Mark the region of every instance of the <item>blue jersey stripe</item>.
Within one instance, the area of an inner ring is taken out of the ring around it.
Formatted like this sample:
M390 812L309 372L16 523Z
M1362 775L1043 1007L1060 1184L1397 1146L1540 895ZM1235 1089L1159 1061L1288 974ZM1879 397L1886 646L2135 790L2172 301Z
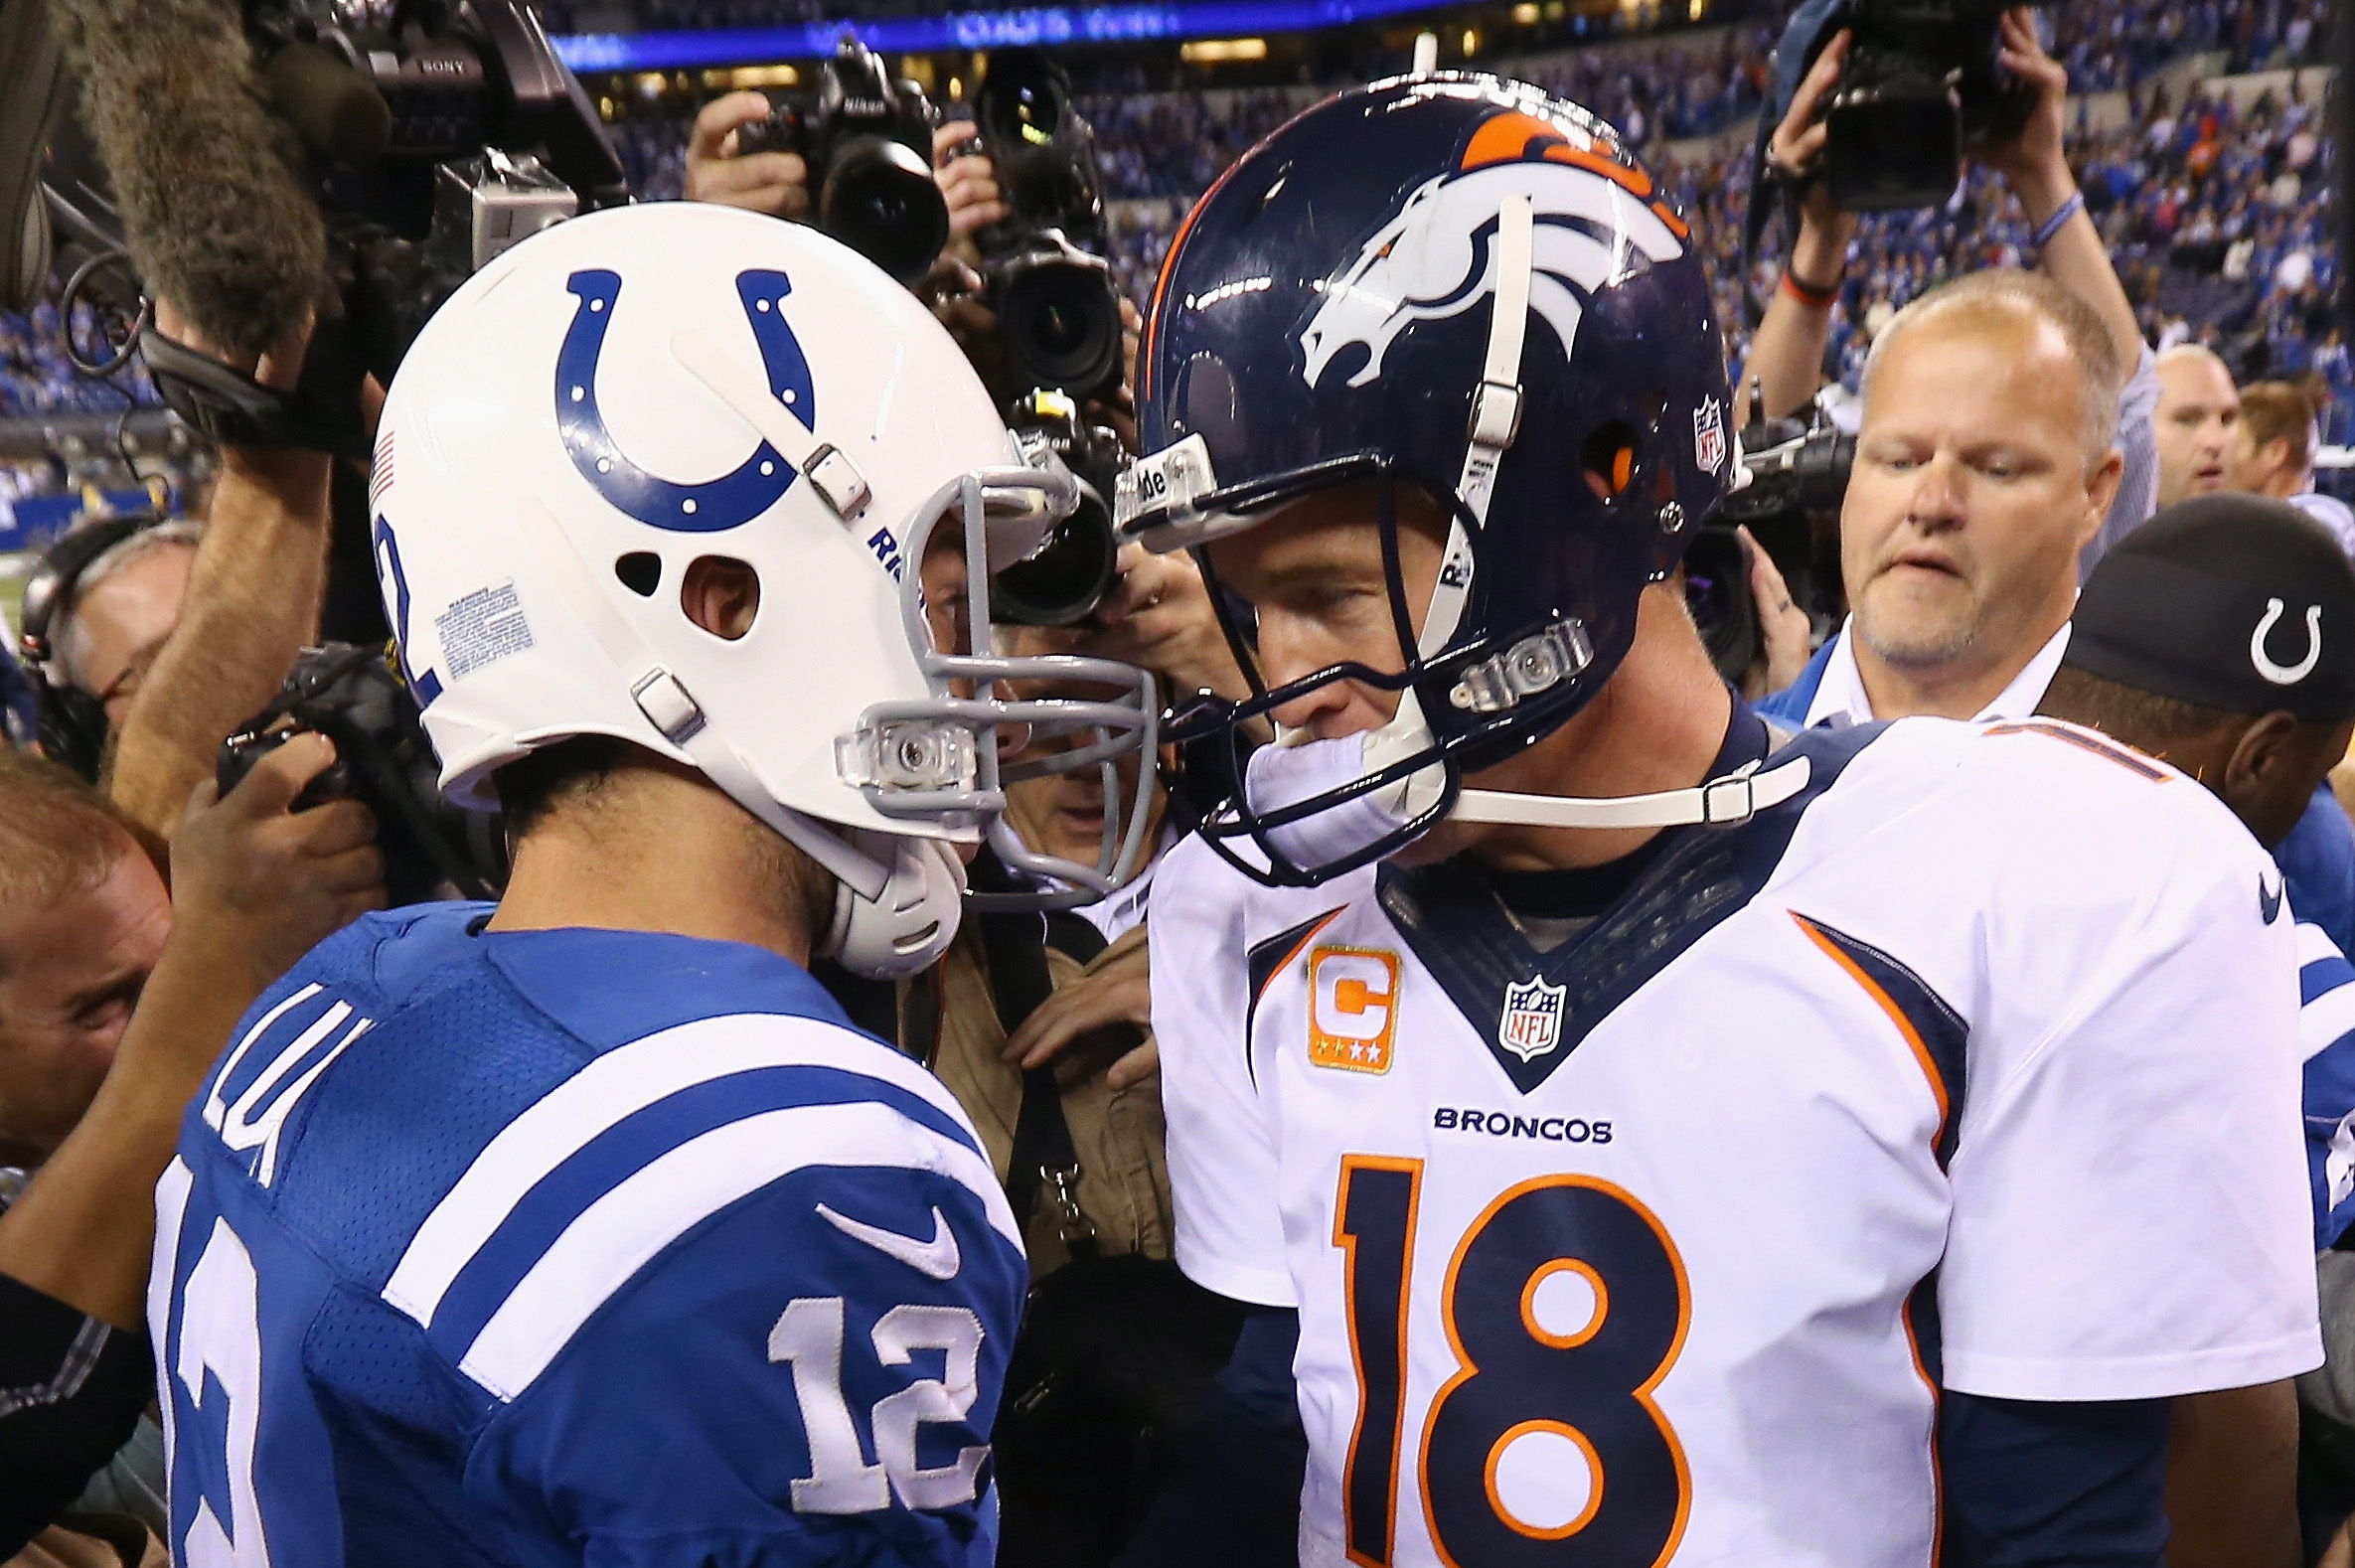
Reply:
M386 1302L423 1326L431 1327L444 1294L536 1186L603 1134L663 1100L702 1083L757 1069L805 1066L834 1068L870 1083L869 1099L896 1090L900 1100L925 1102L936 1117L926 1124L982 1160L982 1152L944 1087L920 1066L864 1036L828 1022L780 1015L728 1015L677 1025L604 1052L535 1102L493 1136L413 1233L382 1292Z
M811 1106L879 1103L952 1143L967 1143L957 1123L920 1097L862 1073L831 1067L796 1065L752 1069L694 1084L612 1125L546 1176L521 1198L451 1282L432 1316L427 1337L453 1363L557 1238L590 1206L653 1162L708 1132L768 1111Z
M547 1249L462 1352L458 1369L498 1399L511 1400L528 1387L609 1299L674 1243L720 1210L790 1175L817 1167L864 1167L933 1174L961 1185L981 1211L1016 1268L1022 1253L1014 1220L993 1168L963 1141L947 1139L877 1103L787 1107L727 1122L670 1151L598 1198Z

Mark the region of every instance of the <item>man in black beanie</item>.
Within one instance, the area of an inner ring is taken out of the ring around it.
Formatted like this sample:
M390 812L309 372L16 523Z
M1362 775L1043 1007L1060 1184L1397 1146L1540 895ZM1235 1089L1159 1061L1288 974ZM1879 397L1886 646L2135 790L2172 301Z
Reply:
M2162 512L2112 549L2082 587L2068 651L2037 712L2086 724L2171 763L2215 792L2269 849L2279 852L2311 805L2334 805L2322 783L2355 732L2355 570L2328 533L2285 503L2238 493L2189 500ZM2293 906L2307 919L2319 914L2300 893L2329 894L2326 884L2300 889L2303 868L2284 859Z
M2328 532L2282 501L2221 493L2169 507L2112 549L2083 585L2066 654L2037 712L2087 726L2168 763L2208 787L2275 856L2282 880L2251 891L2269 921L2286 901L2298 921L2305 1112L2318 1247L2328 1247L2355 1212L2355 972L2314 917L2318 909L2349 910L2355 873L2355 835L2323 780L2355 732L2355 570ZM2288 1553L2299 1416L2286 1383L2178 1399L2169 1462L2170 1562L2246 1561L2260 1540ZM2307 1518L2326 1537L2339 1520Z

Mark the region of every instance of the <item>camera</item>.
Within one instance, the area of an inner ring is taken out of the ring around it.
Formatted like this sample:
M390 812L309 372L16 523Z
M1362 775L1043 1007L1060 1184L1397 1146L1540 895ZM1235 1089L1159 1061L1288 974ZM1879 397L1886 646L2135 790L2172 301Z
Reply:
M1102 397L1117 389L1125 370L1118 290L1107 260L1077 248L1061 232L1050 229L1032 232L1019 249L984 257L985 298L997 314L1001 344L1016 385L1063 391L1078 398Z
M330 274L304 386L296 400L318 401L318 387L365 370L387 383L425 318L466 276L506 246L580 209L619 205L629 199L627 179L591 104L523 0L246 0L241 21L270 108L299 138L330 239ZM54 269L73 277L89 298L127 320L139 315L145 284L121 263L125 238L109 176L81 118L78 85L66 79L52 104L23 276L37 283ZM287 416L286 400L207 370L210 361L150 335L143 343L167 401L201 431L223 440L285 438L365 457L366 441L345 430L336 446L322 430ZM356 422L356 390L333 411Z
M378 821L378 842L385 859L387 899L392 907L442 897L497 898L510 868L502 820L495 814L468 812L447 804L439 794L437 761L423 729L417 703L380 648L333 643L303 651L277 699L224 741L217 762L217 786L226 796L257 762L301 731L325 733L337 746L337 760L308 784L291 808L298 811L334 799L357 799L370 807Z
M1821 172L1833 203L1846 212L1878 212L1932 207L1946 201L1959 183L1963 151L2016 136L2036 100L2032 85L2014 78L1999 63L2001 0L1850 0L1830 14L1805 48L1810 61L1841 26L1851 30L1851 49L1822 111L1827 137ZM1771 125L1789 105L1770 107Z
M1761 628L1751 588L1748 550L1736 530L1744 527L1775 563L1795 601L1816 619L1842 614L1836 522L1854 458L1855 438L1820 419L1810 425L1795 418L1770 419L1754 415L1739 437L1743 479L1691 542L1684 559L1687 606L1720 675L1737 686L1761 653ZM1760 404L1754 385L1752 407Z
M1719 676L1737 686L1756 659L1762 645L1760 624L1750 585L1748 549L1734 528L1713 523L1698 530L1688 546L1683 560L1686 603Z
M1049 453L1079 480L1079 505L1056 525L1028 556L992 574L990 599L992 619L1000 623L1067 627L1091 616L1115 580L1117 546L1106 498L1128 456L1113 429L1086 422L1076 401L1066 393L1041 389L1014 401L1007 421L1027 459L1036 465Z
M975 98L979 150L989 156L1011 217L975 236L983 258L986 301L999 317L1001 343L1018 387L1059 390L1080 400L1103 395L1118 386L1123 372L1120 296L1108 263L1079 246L1101 236L1103 211L1093 129L1077 111L1066 75L1052 61L1035 50L1012 50L995 55Z
M1842 502L1854 459L1856 438L1819 419L1811 425L1793 418L1769 419L1755 416L1739 435L1747 481L1723 501L1717 516L1730 524L1755 524L1788 514L1836 514Z
M846 34L813 92L782 95L766 118L737 131L738 153L775 152L798 154L805 162L817 225L905 284L921 278L949 240L948 211L931 172L931 136L939 114L914 81L890 79L879 58Z

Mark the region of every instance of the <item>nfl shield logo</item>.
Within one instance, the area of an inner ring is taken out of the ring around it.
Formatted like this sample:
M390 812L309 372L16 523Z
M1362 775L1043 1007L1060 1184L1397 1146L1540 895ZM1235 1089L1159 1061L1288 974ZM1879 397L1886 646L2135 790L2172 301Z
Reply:
M1541 978L1507 988L1497 1035L1499 1046L1525 1062L1554 1049L1560 1040L1566 987L1546 984Z
M1726 460L1727 450L1721 408L1714 396L1709 396L1695 409L1693 417L1696 462L1705 471L1714 475Z

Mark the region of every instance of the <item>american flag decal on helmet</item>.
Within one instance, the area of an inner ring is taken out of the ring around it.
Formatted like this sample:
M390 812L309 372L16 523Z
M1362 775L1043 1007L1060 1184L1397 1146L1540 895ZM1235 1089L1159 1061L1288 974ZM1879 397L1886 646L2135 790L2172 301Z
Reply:
M381 507L383 496L392 482L394 470L392 434L389 429L377 442L370 477L370 501L372 510Z

